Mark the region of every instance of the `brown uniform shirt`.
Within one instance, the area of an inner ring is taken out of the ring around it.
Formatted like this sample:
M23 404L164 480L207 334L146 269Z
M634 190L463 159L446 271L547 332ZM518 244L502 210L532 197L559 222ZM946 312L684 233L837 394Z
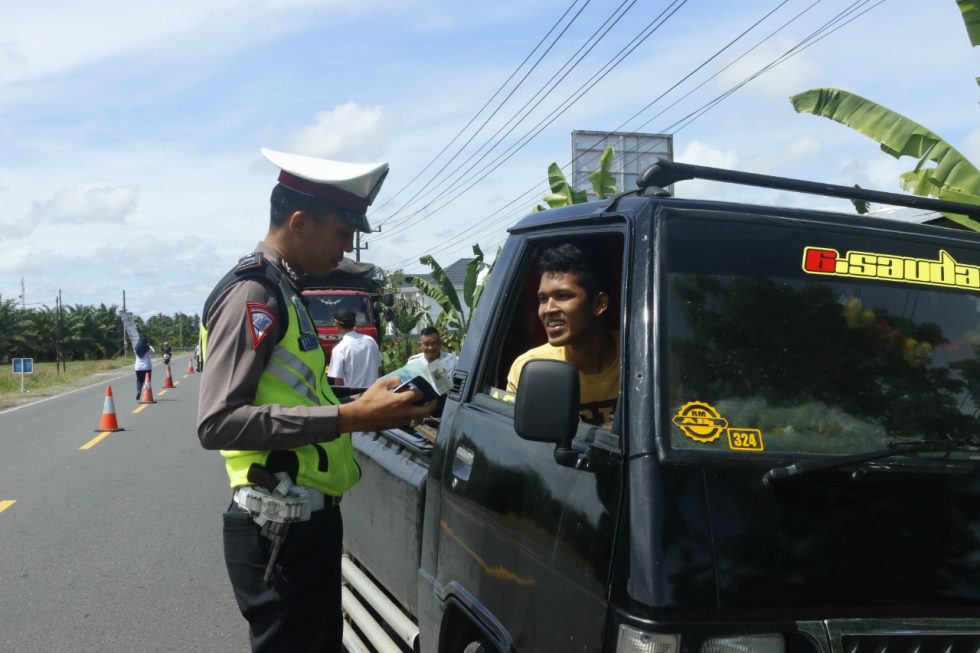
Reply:
M335 406L301 406L289 407L278 404L253 405L261 375L269 360L276 343L278 324L271 327L271 333L254 348L247 303L259 303L268 307L272 315L278 315L278 304L275 292L262 283L252 280L243 280L231 285L217 298L207 316L201 316L209 326L205 365L201 376L198 413L198 435L205 449L254 450L281 450L295 448L304 444L333 439L339 435L338 410ZM283 270L279 253L263 242L255 248L272 264Z

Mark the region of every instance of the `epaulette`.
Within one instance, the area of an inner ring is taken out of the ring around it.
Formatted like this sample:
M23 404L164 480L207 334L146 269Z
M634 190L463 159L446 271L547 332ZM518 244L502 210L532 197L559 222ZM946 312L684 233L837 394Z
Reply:
M278 327L280 332L277 340L284 334L288 320L287 305L279 284L280 273L266 260L261 252L252 252L251 254L241 257L238 262L215 286L206 301L202 313L202 322L207 329L206 323L212 306L222 292L231 285L250 278L261 283L274 293L276 297L279 316Z
M262 269L265 264L265 260L263 254L260 252L253 252L239 259L238 263L234 269L234 274L240 274L255 270Z

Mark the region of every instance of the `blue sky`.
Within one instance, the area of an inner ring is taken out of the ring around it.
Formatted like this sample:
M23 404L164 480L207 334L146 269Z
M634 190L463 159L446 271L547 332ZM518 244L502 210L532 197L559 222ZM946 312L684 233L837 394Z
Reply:
M745 86L673 135L675 158L688 162L898 191L897 175L912 165L883 155L872 141L832 122L794 113L787 96L809 88L832 85L864 95L916 120L948 139L974 162L980 162L977 62L953 0L739 0L637 0L496 0L492 3L427 1L233 0L147 2L139 0L45 1L4 5L0 17L0 298L17 298L24 282L27 306L52 305L60 289L66 304L123 304L145 318L156 313L197 313L214 282L266 233L268 198L277 171L258 154L261 146L351 161L389 161L392 170L369 218L384 231L370 237L362 259L419 272L418 256L431 252L444 266L469 253L474 241L493 253L506 230L547 193L547 165L569 163L572 130L662 132L764 66L850 6L867 12ZM846 209L834 201L694 182L676 186L679 195ZM560 79L555 87L487 159L458 168L544 86ZM674 14L558 117L546 119L662 12ZM519 88L514 84L530 67L517 68L556 23L565 31ZM624 15L565 77L562 66L617 9ZM493 115L479 112L516 69L520 72L489 107L513 90L512 98ZM772 15L684 82L689 73L773 9ZM482 167L513 144L513 155L493 170ZM678 89L644 108L679 81ZM540 123L540 134L521 139Z

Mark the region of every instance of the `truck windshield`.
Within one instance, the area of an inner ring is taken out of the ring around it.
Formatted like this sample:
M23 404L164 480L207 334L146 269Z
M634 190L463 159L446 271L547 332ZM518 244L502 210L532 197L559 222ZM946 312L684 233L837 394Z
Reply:
M666 317L666 413L663 417L672 449L733 452L856 453L885 449L905 441L968 439L980 431L980 248L970 240L928 242L924 239L843 231L839 233L774 224L739 223L677 219L667 220L660 244L667 272L662 287ZM959 451L953 457L977 457L977 451Z
M355 312L357 327L370 325L369 317L368 297L363 295L305 295L308 307L315 324L320 327L334 327L334 314L338 309L345 308Z

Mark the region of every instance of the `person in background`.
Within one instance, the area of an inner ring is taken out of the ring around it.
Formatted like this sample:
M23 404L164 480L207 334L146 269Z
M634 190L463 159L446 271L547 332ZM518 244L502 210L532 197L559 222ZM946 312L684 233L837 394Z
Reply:
M583 421L597 425L610 424L619 396L620 355L618 333L608 330L604 316L609 307L607 284L599 275L600 265L575 244L565 243L544 250L537 261L541 275L538 292L538 317L547 334L548 342L523 353L512 364L507 379L507 391L517 392L523 365L534 359L553 359L566 361L578 368L580 383L580 415Z
M446 373L447 377L451 377L457 361L456 354L442 351L442 339L439 330L431 325L421 329L419 340L420 353L410 356L407 362L420 361L430 364L436 361L442 366ZM441 417L446 401L446 395L441 395L438 400L436 408L433 412L433 417Z
M162 349L163 355L163 361L164 365L168 365L170 363L172 356L172 348L169 343L165 342Z
M423 360L427 363L431 363L438 360L447 373L451 375L455 367L457 360L456 354L442 351L442 339L439 331L436 327L428 326L421 329L419 340L420 353L410 356L408 362Z
M356 314L349 309L340 308L335 312L334 321L341 335L341 339L332 350L328 371L331 385L358 387L370 387L384 372L379 348L375 340L355 330L356 324Z
M201 354L204 365L200 383L197 429L202 448L221 451L233 497L223 513L224 558L236 601L249 626L250 645L254 653L338 652L342 651L341 566L343 524L339 499L360 477L350 433L390 428L430 414L435 402L414 406L422 397L418 389L394 393L398 379L382 379L348 403L341 403L327 383L325 357L312 319L301 297L301 275L325 276L353 249L355 231L371 232L366 214L388 170L388 165L347 163L263 149L262 154L281 170L272 194L266 237L215 286L202 311ZM302 510L294 521L285 521L277 491ZM279 548L269 537L289 526Z
M137 397L136 398L138 402L141 398L146 376L152 371L152 364L151 355L156 352L145 336L139 336L138 340L134 347L134 351L136 355L135 365Z

